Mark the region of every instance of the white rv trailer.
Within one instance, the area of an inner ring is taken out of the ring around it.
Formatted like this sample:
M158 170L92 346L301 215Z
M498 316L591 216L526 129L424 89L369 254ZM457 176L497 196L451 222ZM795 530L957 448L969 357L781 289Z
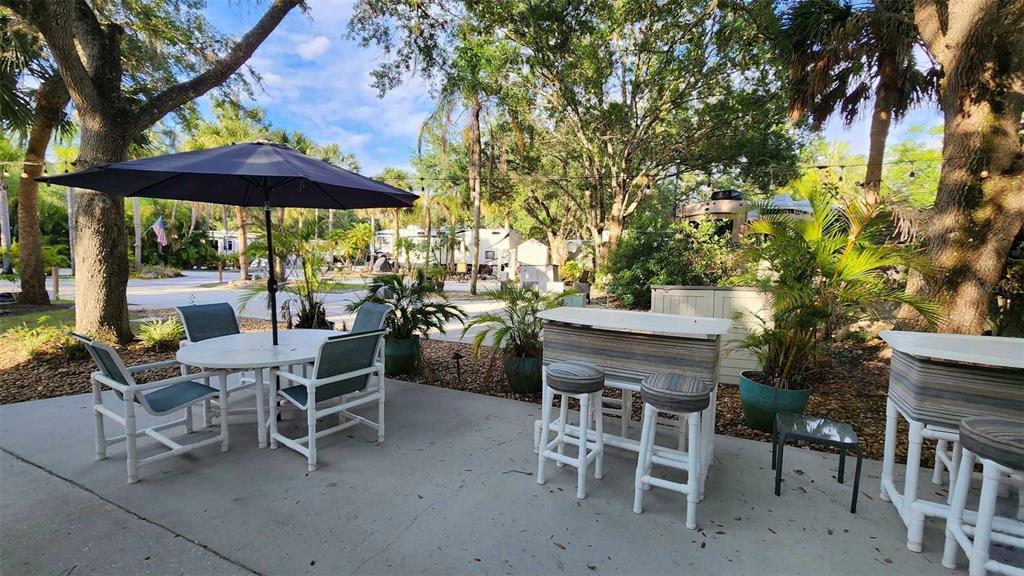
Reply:
M477 259L478 264L482 266L490 266L496 271L507 267L514 257L514 252L521 240L521 234L513 229L482 229L480 231L480 252ZM468 263L471 257L472 229L461 229L455 232L455 243L450 263L448 247L442 245L450 238L446 228L431 230L431 262L444 265L455 265ZM382 253L402 263L406 262L406 254L395 254L394 229L376 231L374 242L374 253ZM422 246L426 243L427 235L425 229L419 226L408 226L399 230L399 238L409 238L418 246ZM422 249L414 251L409 258L413 264L422 264L426 261Z

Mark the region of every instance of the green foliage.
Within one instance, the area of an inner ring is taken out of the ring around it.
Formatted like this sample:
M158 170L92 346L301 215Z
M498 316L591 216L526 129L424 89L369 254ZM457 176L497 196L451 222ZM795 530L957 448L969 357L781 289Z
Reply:
M200 218L192 227L191 212L188 205L179 204L175 210L174 201L149 199L144 199L140 202L142 226L142 260L143 264L183 269L208 268L216 267L218 255L214 244L209 236L210 223ZM157 243L155 234L150 227L159 216L163 216L168 245L161 247ZM131 212L132 203L126 203L125 223L126 231L129 236L129 250L133 252L133 216Z
M46 356L62 356L66 358L84 353L84 349L78 341L67 335L67 326L51 323L49 317L44 315L38 318L35 326L30 326L26 323L10 329L5 332L4 336L13 340L22 352L32 358L38 358Z
M180 270L176 268L154 265L145 265L140 269L132 272L131 277L138 279L160 279L182 277L183 275Z
M326 318L325 293L345 290L346 286L327 277L327 261L331 243L317 238L319 231L316 222L307 222L302 226L290 224L273 230L273 239L276 256L281 258L293 255L299 258L299 276L295 278L286 278L279 286L279 292L295 296L298 306L295 326L301 328L326 328L330 326ZM268 295L262 286L252 286L240 300L243 307L256 297ZM265 237L253 242L248 246L248 253L259 256L266 254ZM289 305L286 301L281 304L282 308Z
M389 332L389 338L401 340L408 339L416 335L428 337L431 330L437 330L444 335L447 323L456 320L464 324L466 315L458 306L451 304L434 282L421 270L417 270L413 276L408 279L396 274L377 275L370 284L365 295L348 306L348 311L353 312L363 304L369 302L390 304L393 308L386 321L385 327Z
M838 202L835 189L820 188L808 195L814 212L810 216L773 212L769 202L756 203L751 207L761 215L748 226L753 240L748 246L749 261L763 272L758 281L759 288L769 295L773 309L769 318L757 317L759 326L742 341L741 346L756 356L762 367L763 383L782 388L804 387L816 364L820 342L831 339L859 320L891 320L898 305L910 305L932 323L939 319L939 311L936 306L906 292L887 277L888 273L908 262L910 254L899 246L883 243L891 216L884 204L869 205L860 198Z
M733 271L730 264L732 260L729 236L718 232L717 227L713 222L703 222L695 226L688 223L674 226L668 231L651 228L629 230L617 247L610 255L603 271L609 279L606 289L622 306L634 309L650 309L651 286L660 284L700 286L715 285L724 281Z
M151 347L163 350L167 350L176 349L185 337L184 327L179 320L172 318L164 320L158 320L144 323L139 326L138 331L138 335L142 341Z
M1024 337L1024 259L1009 260L1000 282L996 285L989 308L993 335L1016 337ZM1024 251L1024 246L1019 246L1018 252Z
M474 327L483 328L473 337L472 348L478 358L485 341L490 335L490 346L504 351L507 356L518 357L540 357L543 353L541 334L544 322L537 316L539 312L560 305L563 295L543 295L533 289L517 284L502 289L483 292L485 296L504 302L502 312L488 312L472 318L464 327L463 337Z
M43 245L42 250L44 270L47 272L53 267L68 267L70 263L68 246L64 245ZM17 242L13 242L10 249L6 250L0 247L0 257L9 256L14 267L18 268L20 261L20 250Z
M574 283L580 280L584 272L583 266L577 260L569 260L564 265L559 268L559 274L563 281L567 283Z
M330 232L329 239L342 257L353 262L360 262L364 261L373 239L374 233L369 223L359 222L346 229L337 229Z
M895 120L899 120L913 107L936 97L940 75L936 69L922 70L914 56L919 34L914 24L913 0L890 0L867 3L855 3L848 0L800 0L787 7L782 39L790 59L790 108L793 118L809 117L815 127L819 128L832 116L838 113L849 126L885 86L888 91L889 111Z

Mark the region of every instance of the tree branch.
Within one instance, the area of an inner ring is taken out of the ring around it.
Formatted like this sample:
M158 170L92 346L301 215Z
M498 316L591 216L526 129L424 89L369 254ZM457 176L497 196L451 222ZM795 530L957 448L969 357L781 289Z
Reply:
M937 0L914 0L914 19L922 39L937 61L945 65L949 65L945 60L947 54L939 9Z
M76 47L74 32L79 7L77 2L30 2L23 0L0 0L0 4L8 8L39 31L43 36L49 49L58 65L60 72L69 91L81 101L90 106L99 107L100 101L98 93Z
M244 64L261 44L293 8L303 3L304 0L275 0L263 16L239 41L230 51L206 70L193 78L170 87L152 98L140 108L134 118L135 132L141 132L178 107L201 96L221 84Z

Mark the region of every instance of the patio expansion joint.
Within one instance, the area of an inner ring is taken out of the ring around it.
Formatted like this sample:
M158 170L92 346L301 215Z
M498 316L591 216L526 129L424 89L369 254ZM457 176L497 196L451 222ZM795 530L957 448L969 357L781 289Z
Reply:
M223 560L251 574L262 576L260 572L235 559L231 558L199 541L179 532L159 522L146 517L100 494L81 483L61 475L6 448L0 446L0 451L23 463L65 482L89 494L140 521L144 522L195 545Z

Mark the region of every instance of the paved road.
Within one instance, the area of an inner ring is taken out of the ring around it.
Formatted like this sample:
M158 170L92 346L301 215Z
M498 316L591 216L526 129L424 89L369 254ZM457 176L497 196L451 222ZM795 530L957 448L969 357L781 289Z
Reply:
M183 271L183 277L154 280L129 279L127 291L129 308L134 310L170 308L183 305L228 302L243 316L266 319L270 317L264 293L243 305L244 298L251 295L247 290L216 285L218 281L218 273L214 271ZM346 312L346 307L361 296L359 289L347 292L324 294L328 319L337 323L351 324L355 314ZM471 316L500 307L499 303L492 300L462 299L456 297L451 300ZM60 295L62 299L75 299L76 287L74 279L65 278L60 280ZM445 335L436 334L431 337L455 340L461 339L461 325L457 322L448 325L449 334ZM468 284L447 282L446 287L449 292L468 292ZM0 292L17 290L17 286L11 282L0 280ZM496 288L496 282L482 282L481 289ZM295 300L292 296L279 293L279 306L283 299ZM236 274L225 274L225 280L235 279ZM295 303L292 309L298 309ZM472 337L472 331L466 338Z

